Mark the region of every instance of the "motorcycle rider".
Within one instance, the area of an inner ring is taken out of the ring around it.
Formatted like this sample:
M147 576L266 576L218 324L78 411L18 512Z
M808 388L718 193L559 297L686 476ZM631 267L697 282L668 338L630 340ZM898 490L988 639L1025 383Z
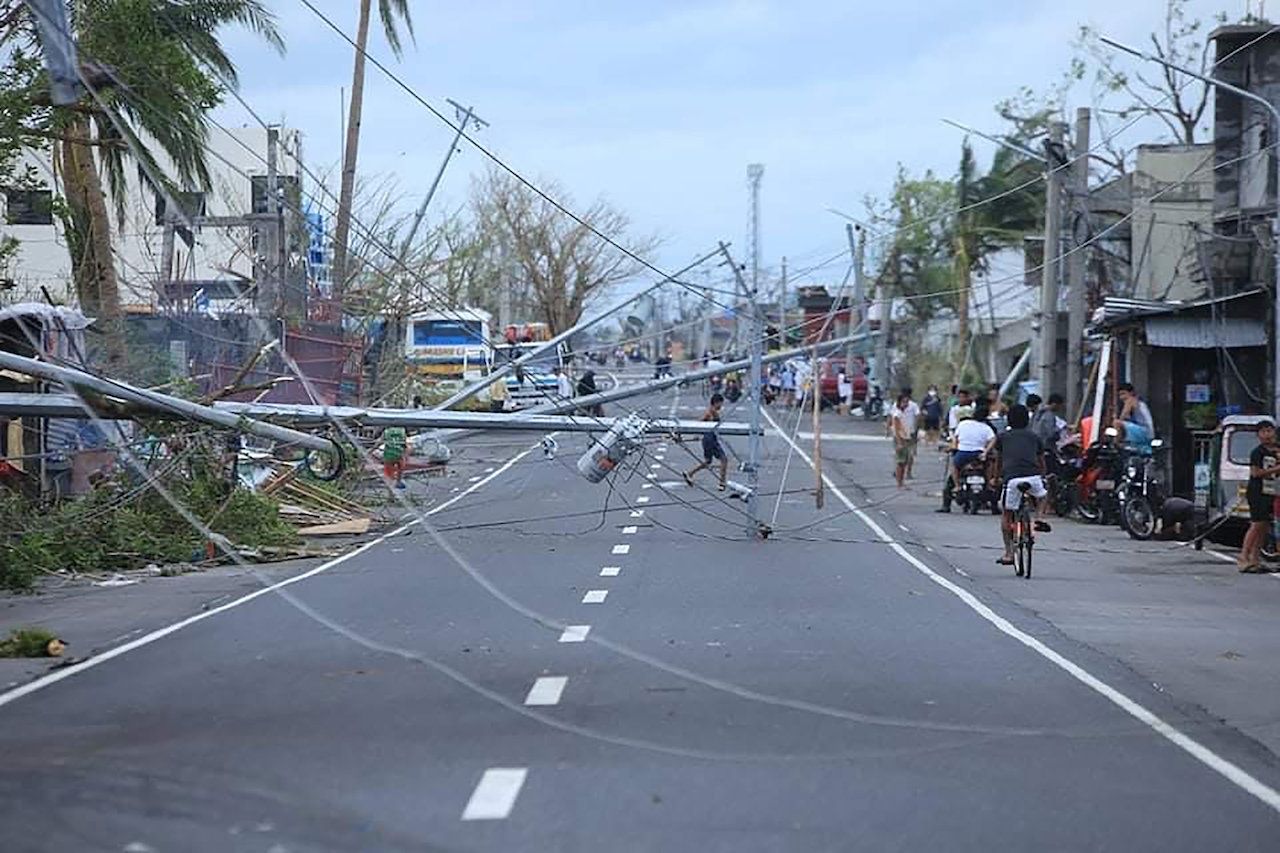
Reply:
M949 467L948 478L943 490L943 505L936 512L950 513L956 487L963 487L961 472L964 467L975 460L985 458L986 448L995 436L987 421L987 410L982 400L977 407L956 405L951 412L959 419L951 431L951 463Z

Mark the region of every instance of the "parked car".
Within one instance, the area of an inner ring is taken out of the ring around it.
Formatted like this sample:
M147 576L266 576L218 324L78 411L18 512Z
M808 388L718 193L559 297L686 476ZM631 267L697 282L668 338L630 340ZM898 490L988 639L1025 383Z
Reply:
M839 403L838 377L841 372L845 370L845 358L834 356L819 359L819 377L823 404L833 406ZM852 378L852 405L859 405L866 399L868 388L868 382L866 376L858 371Z

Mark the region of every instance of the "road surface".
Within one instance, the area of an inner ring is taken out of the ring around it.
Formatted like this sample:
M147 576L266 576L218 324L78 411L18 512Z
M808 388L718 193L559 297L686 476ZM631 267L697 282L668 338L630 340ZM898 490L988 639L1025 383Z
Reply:
M808 458L775 433L766 439L761 508L776 530L768 543L745 541L742 502L722 500L706 471L692 490L679 480L698 447L658 440L607 485L590 485L572 469L585 439L562 436L557 459L509 436L471 439L457 448L457 476L441 485L430 516L272 592L227 602L166 633L137 638L129 648L0 696L0 849L8 851L670 851L973 850L1273 851L1280 848L1280 771L1275 756L1234 729L1160 691L1118 661L1068 638L1026 609L966 579L925 549L903 544L892 521L863 514L860 495L829 487L823 512L814 511ZM657 415L701 404L689 390L639 401Z

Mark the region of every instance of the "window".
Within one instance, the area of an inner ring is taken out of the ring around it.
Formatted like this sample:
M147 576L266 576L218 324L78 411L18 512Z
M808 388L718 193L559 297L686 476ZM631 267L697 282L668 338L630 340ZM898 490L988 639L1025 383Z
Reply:
M52 192L48 190L11 189L4 189L6 204L6 222L11 225L53 225L52 200Z
M1248 465L1250 455L1259 443L1256 431L1249 429L1235 429L1230 435L1227 455L1230 462L1241 465Z
M281 204L296 211L300 201L300 189L297 175L278 174L277 179L284 195ZM260 214L267 213L267 197L266 193L267 181L267 175L253 175L251 179L251 190L252 212Z
M174 199L178 206L188 219L194 217L206 215L205 193L197 191L173 193ZM155 219L156 225L163 225L166 211L166 202L164 194L156 193L155 198Z

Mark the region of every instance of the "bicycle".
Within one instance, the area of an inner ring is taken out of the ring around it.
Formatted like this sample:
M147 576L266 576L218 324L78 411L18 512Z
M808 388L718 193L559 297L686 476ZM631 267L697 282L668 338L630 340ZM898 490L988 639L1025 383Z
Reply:
M1031 484L1024 482L1018 484L1020 500L1014 515L1013 529L1015 548L1015 572L1017 577L1030 578L1032 566L1032 553L1034 542L1034 501L1028 496Z

